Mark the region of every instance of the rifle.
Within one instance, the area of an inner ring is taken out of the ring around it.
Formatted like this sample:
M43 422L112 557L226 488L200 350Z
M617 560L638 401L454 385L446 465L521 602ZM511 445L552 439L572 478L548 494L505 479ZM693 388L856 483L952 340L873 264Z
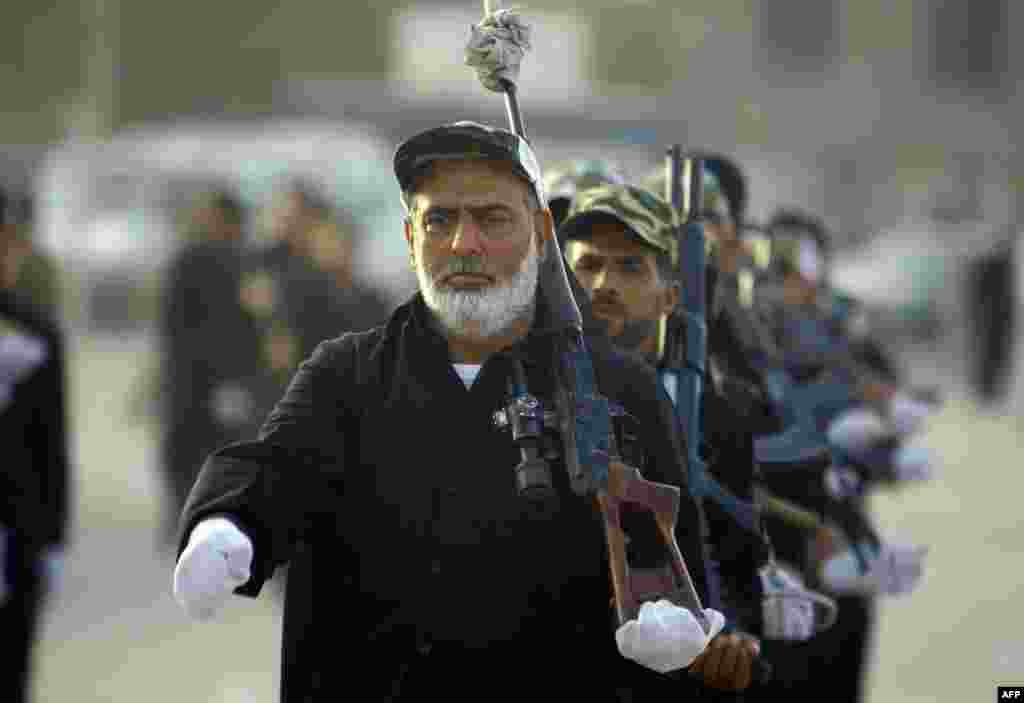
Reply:
M759 506L736 496L710 475L699 453L701 430L702 389L706 360L705 240L699 204L703 201L703 165L701 159L689 158L687 201L684 206L682 184L683 162L681 145L675 144L668 149L666 156L666 199L671 206L676 245L676 266L684 292L682 310L676 310L666 323L662 365L658 377L671 376L675 381L677 391L674 398L675 416L687 441L688 486L695 500L709 498L719 505L734 522L771 551L762 529ZM772 666L759 656L754 662L752 674L755 682L764 683L772 678ZM685 224L680 214L685 210Z
M556 384L554 413L562 443L562 453L573 493L595 501L602 517L615 602L615 611L619 626L637 618L643 596L649 596L651 586L662 592L658 594L689 610L705 632L710 633L710 625L676 540L675 531L680 502L680 489L675 486L645 480L637 468L625 464L619 454L612 428L609 400L598 393L591 357L584 338L582 316L572 292L559 243L553 232L547 238L539 284L549 302L557 330L554 361ZM550 497L553 487L538 441L544 415L538 399L530 394L520 368L513 374L506 417L524 458L516 472L521 496ZM626 537L622 524L622 506L628 503L644 507L652 513L668 555L668 565L652 574L632 574L626 556ZM527 139L515 83L503 77L498 82L512 131L521 138ZM493 16L485 0L485 22Z
M716 503L745 531L763 541L758 508L755 503L738 498L710 475L699 453L701 433L701 399L706 360L705 240L699 205L703 199L703 161L694 157L688 160L689 175L685 207L682 179L684 167L681 147L673 144L666 153L666 199L672 207L677 256L676 267L684 292L682 309L674 311L667 322L660 375L674 380L677 390L674 398L676 414L683 436L687 437L687 460L689 488L695 499L709 498ZM685 222L680 214L685 210Z

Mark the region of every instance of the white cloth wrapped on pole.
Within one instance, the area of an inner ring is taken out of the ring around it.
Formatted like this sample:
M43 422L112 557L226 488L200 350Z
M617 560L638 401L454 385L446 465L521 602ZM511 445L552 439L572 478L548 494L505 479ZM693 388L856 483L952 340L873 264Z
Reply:
M706 634L701 625L689 610L663 599L653 602L649 601L642 604L635 620L630 620L618 628L615 636L621 655L649 669L664 673L687 667L705 650L712 639L719 634L725 623L724 615L712 609L703 609L710 626Z
M526 50L530 49L530 27L524 24L516 11L509 9L503 9L490 14L478 25L471 26L471 35L465 50L465 64L475 69L482 84L488 89L495 92L505 92L503 81L508 81L514 84L518 79L521 61Z

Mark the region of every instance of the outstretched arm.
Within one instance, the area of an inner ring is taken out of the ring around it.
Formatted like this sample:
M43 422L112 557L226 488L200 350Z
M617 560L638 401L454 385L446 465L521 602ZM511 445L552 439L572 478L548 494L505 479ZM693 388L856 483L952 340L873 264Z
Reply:
M254 597L277 567L289 561L298 542L308 539L318 516L325 514L331 498L339 492L344 456L347 409L356 405L351 377L351 347L344 339L319 345L313 356L301 365L286 392L271 413L257 440L233 444L214 452L205 463L182 514L179 556L184 550L194 527L201 521L212 516L228 517L253 543L254 553L250 579L236 592Z

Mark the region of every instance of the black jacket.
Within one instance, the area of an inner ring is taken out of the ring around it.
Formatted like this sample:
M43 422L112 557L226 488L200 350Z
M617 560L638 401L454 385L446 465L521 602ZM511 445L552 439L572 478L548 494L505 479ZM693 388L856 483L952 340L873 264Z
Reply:
M446 340L434 330L419 294L396 311L385 326L325 342L302 366L256 440L217 451L206 463L182 517L182 545L199 519L226 513L254 540L253 578L237 592L253 597L278 564L289 563L283 638L282 701L340 700L344 693L358 690L361 700L421 699L437 693L447 700L495 695L590 696L617 701L616 687L641 693L666 687L670 695L693 696L697 686L683 677L662 676L623 659L616 651L609 579L600 517L590 503L570 493L561 460L551 463L560 494L559 509L546 516L531 513L515 493L513 470L520 458L508 432L493 425L493 413L505 403L508 363L500 354L489 359L469 391L451 367ZM647 460L641 468L646 478L682 487L677 539L701 597L707 598L702 516L688 493L670 403L650 367L614 352L604 339L589 338L599 389L635 416ZM551 391L552 338L534 331L518 346L532 392L542 397ZM654 521L637 514L628 517L640 540ZM543 329L544 304L540 301L536 329ZM478 691L479 680L493 688Z
M746 531L720 506L712 500L706 500L704 506L710 533L710 555L716 564L723 611L740 628L758 636L762 630L761 615L762 591L758 571L769 556L763 539ZM702 400L704 454L710 474L732 494L745 501L754 501L754 482L760 479L759 468L754 456L753 437L748 419L736 412L726 399L709 387L705 390Z
M62 546L67 541L69 463L66 418L65 363L63 336L57 326L25 301L8 290L0 290L0 436L5 438L0 471L0 526L13 531L15 538L30 551Z
M733 519L726 510L709 496L701 502L708 522L711 589L729 623L755 635L760 631L761 590L758 569L767 557L764 541L758 535L750 534ZM710 475L729 492L742 500L753 501L753 483L760 477L753 447L754 430L758 429L758 418L752 416L749 403L736 407L735 398L720 391L709 374L705 374L701 395L701 438L700 453ZM657 367L663 378L684 354L674 348L675 343L685 348L685 329L680 316L669 319L669 350Z

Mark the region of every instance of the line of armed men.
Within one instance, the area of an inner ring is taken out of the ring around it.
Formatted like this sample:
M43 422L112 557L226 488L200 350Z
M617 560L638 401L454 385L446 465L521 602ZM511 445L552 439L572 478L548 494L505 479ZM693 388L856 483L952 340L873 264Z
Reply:
M863 308L829 284L830 240L821 219L797 209L780 209L764 227L747 220L748 182L739 164L724 154L702 153L704 195L699 211L708 246L705 387L702 394L703 431L699 451L708 471L670 480L688 489L699 515L700 548L684 550L704 603L724 613L725 626L686 669L699 696L754 698L780 691L798 698L827 695L850 701L862 700L871 642L875 598L910 593L922 578L925 549L888 542L874 527L863 502L871 492L929 478L932 458L917 439L938 401L934 393L905 387L903 374L871 334ZM663 167L639 183L630 183L617 165L596 159L567 162L544 171L540 184L571 282L586 313L588 333L605 337L617 351L646 363L677 410L679 358L686 358L669 340L685 338L678 225L667 199ZM466 292L500 282L502 238L513 217L474 185L442 186L445 197L482 196L480 207L413 205L417 194L396 155L396 171L410 217L405 226L411 262L420 282L419 297L449 331L473 316L469 311L445 320L443 285ZM249 537L262 529L246 521L254 508L223 500L229 489L216 478L218 461L245 457L244 449L214 454L184 513L176 587L185 609L202 619L209 604L183 595L196 574L185 567L203 521L225 515ZM439 679L452 657L436 654L458 638L464 648L472 635L441 636L441 628L417 627L417 652L433 652L434 674L381 673L399 692ZM290 406L305 405L317 356L307 360L262 430L260 443L307 416L284 418ZM489 357L458 348L450 335L448 360L459 383L471 393L485 382ZM430 396L456 426L424 434L438 442L484 428L459 428L461 413L440 401L440 391ZM424 248L441 242L455 263L432 271L417 243L416 227L422 227ZM244 593L275 570L272 563L244 568L236 592ZM285 634L284 670L309 672L296 643ZM407 322L401 310L378 319L373 344ZM364 594L374 581L365 565L342 581ZM444 508L436 506L428 514L434 539L445 543ZM504 300L512 305L528 271L514 269ZM391 431L413 447L423 445L396 422ZM687 445L677 415L671 425L680 448ZM405 360L391 359L386 373L401 376ZM261 298L243 276L242 299ZM626 686L619 695L640 699L642 689ZM429 570L436 576L444 560L433 559ZM371 459L380 473L387 457ZM310 305L309 291L303 291L300 307ZM647 446L631 457L657 454ZM358 357L372 360L374 352L366 348ZM434 142L443 146L446 134L439 131ZM441 181L440 170L422 178ZM484 160L501 164L500 153ZM473 676L468 663L461 676Z
M396 310L352 271L352 239L331 229L332 207L309 183L288 183L273 211L272 244L248 246L246 208L227 191L216 193L195 210L196 237L172 263L165 278L160 385L169 504L162 538L178 552L174 594L192 617L211 618L230 593L253 596L277 574L285 597L282 701L322 700L352 684L335 678L327 652L343 620L367 635L361 674L384 701L457 690L494 670L507 690L540 685L565 646L595 666L612 639L585 592L609 600L606 555L592 549L592 526L564 500L559 517L528 515L518 508L514 475L519 449L499 420L508 403L506 346L519 350L532 389L550 386L537 352L545 319L539 249L558 247L595 351L599 389L622 407L614 422L623 453L647 476L683 489L677 536L702 604L723 614L723 625L679 673L612 650L605 700L642 700L665 691L705 700L756 700L783 691L789 698L863 700L877 598L907 594L919 586L926 549L887 541L871 523L866 497L931 477L932 458L919 439L928 417L941 403L934 392L906 387L905 376L873 336L863 308L829 283L832 248L823 220L799 209L781 209L762 227L748 221L749 184L740 164L723 153L694 153L704 167L703 196L695 211L707 241L706 332L698 467L688 459L679 382L687 323L678 228L661 167L634 183L616 165L599 159L565 162L538 174L515 134L460 122L418 135L398 149L395 168L408 214L404 230L420 291ZM639 567L647 559L645 525L637 517L629 556ZM521 220L539 237L521 248L514 240ZM319 469L300 482L297 465L344 467L344 472ZM520 682L507 674L532 656ZM530 333L509 336L524 315Z

